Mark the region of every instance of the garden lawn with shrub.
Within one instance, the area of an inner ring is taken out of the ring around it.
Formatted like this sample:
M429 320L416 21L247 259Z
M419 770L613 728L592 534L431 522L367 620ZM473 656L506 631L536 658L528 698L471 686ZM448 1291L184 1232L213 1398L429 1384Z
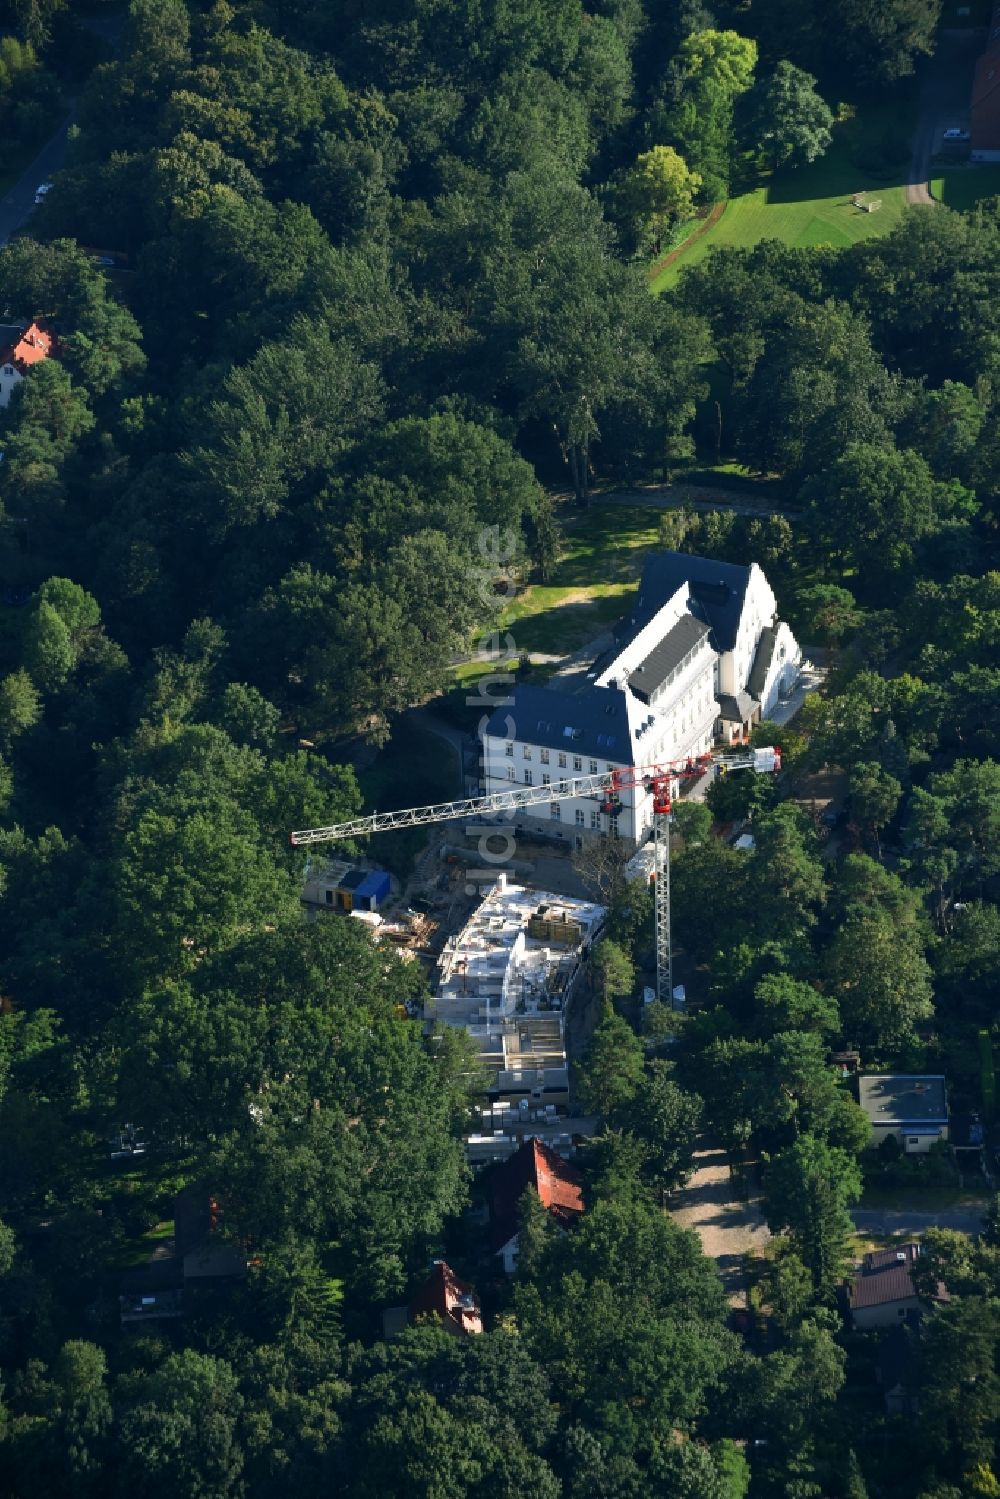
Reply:
M870 108L861 116L836 126L834 141L826 155L814 164L777 171L767 183L732 198L718 222L654 277L650 286L657 292L675 285L682 268L702 261L714 247L750 247L769 237L794 246L846 246L866 237L887 234L900 220L905 209L905 187L911 155L911 121L909 115L889 108ZM870 214L852 206L852 197L863 193L867 201L880 201L880 207Z

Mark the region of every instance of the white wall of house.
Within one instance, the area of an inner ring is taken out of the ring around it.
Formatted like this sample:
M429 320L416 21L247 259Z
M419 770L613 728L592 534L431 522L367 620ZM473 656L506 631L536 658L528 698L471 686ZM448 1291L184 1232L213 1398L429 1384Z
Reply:
M748 582L734 648L721 654L719 660L719 689L723 694L735 695L746 687L753 664L757 646L764 627L771 624L776 614L776 601L773 591L759 566L755 563L750 566Z
M922 1125L909 1127L897 1123L887 1124L873 1124L872 1131L871 1149L875 1149L889 1136L895 1137L906 1154L926 1154L938 1140L948 1140L948 1126L943 1124L930 1127Z
M484 771L486 791L496 792L534 787L577 777L601 774L624 768L621 763L575 752L569 740L565 750L557 750L518 740L507 740L487 735L484 739ZM592 796L565 798L549 803L542 801L528 808L525 815L569 834L576 832L595 833L608 830L608 820L600 811L605 794L596 793ZM634 837L634 811L630 791L622 794L622 810L619 820L619 836ZM512 826L517 819L511 817L508 821Z
M0 408L6 408L16 387L24 378L13 364L5 364L0 367Z
M862 1330L892 1326L905 1322L907 1313L920 1311L919 1299L915 1295L873 1306L854 1308L851 1312L851 1320L855 1329Z
M519 1250L519 1234L515 1234L497 1253L501 1259L505 1273L509 1275L516 1273Z
M719 656L707 634L644 704L629 688L626 680L689 611L691 590L686 582L603 671L588 692L623 691L630 741L630 757L623 763L579 751L568 737L563 748L544 747L526 740L484 735L484 781L487 792L538 787L564 779L683 761L710 751L714 742L720 693L735 695L746 688L764 628L775 625L776 597L760 567L751 565L734 649ZM652 795L640 785L620 791L621 809L614 829L601 808L604 794L539 802L504 820L510 828L557 835L569 843L613 831L635 845L642 844L653 822ZM762 709L765 716L796 678L801 652L787 624L779 623L773 656L763 690Z
M782 693L790 691L797 677L802 657L800 648L789 626L783 620L778 626L773 657L761 696L762 717L767 718L780 701Z

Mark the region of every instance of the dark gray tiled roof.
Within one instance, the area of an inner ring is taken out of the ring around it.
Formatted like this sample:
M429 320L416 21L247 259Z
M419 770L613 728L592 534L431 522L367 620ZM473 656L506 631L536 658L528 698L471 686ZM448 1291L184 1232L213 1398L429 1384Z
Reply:
M749 568L675 552L653 554L646 561L632 618L633 627L645 624L687 582L690 586L691 594L713 630L717 649L724 653L734 647L750 572Z
M690 614L684 614L628 678L629 686L642 701L648 702L652 693L667 680L670 674L684 659L709 633L709 625Z
M767 625L762 631L747 684L750 693L756 700L761 698L776 645L777 629Z
M7 324L0 324L0 352L11 352L16 346L29 325L25 321Z
M743 724L749 720L754 710L759 706L758 702L745 691L741 689L737 695L725 694L719 694L720 715L724 721Z
M910 1272L920 1252L917 1244L906 1244L897 1249L872 1252L864 1256L863 1265L852 1282L849 1291L849 1300L852 1309L876 1306L916 1297L916 1293Z
M594 687L585 693L572 695L547 687L528 684L516 684L512 703L497 708L488 723L486 732L492 736L513 738L527 743L620 764L632 764L632 745L628 722L626 693L619 688Z

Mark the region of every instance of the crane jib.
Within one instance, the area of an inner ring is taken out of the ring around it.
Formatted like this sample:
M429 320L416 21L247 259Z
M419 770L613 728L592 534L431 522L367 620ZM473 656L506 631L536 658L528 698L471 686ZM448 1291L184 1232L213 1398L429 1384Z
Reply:
M669 795L669 783L675 780L696 779L722 766L730 770L750 769L758 773L775 773L781 770L781 749L771 746L728 754L723 752L677 762L625 768L533 786L526 786L447 802L383 813L368 814L334 826L292 831L289 842L294 846L351 839L382 831L518 810L541 803L581 796L607 795L640 785L655 797Z

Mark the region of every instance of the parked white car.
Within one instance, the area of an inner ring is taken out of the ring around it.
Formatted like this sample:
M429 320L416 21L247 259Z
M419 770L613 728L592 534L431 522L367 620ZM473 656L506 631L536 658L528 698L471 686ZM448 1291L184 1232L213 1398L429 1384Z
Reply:
M50 191L52 187L52 182L45 182L37 186L34 201L36 205L40 204L44 201L45 197Z
M948 141L966 142L971 139L970 132L958 127L947 128L943 133L943 140Z

